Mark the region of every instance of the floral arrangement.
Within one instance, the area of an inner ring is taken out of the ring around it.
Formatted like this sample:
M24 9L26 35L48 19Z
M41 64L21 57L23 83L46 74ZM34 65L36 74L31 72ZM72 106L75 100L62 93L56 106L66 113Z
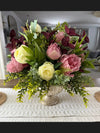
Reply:
M11 30L10 35L10 43L7 44L6 48L8 48L11 54L7 56L12 59L7 63L6 69L8 73L6 76L5 83L12 80L13 79L18 79L18 83L15 85L13 89L18 90L17 100L20 102L23 102L23 97L26 92L28 93L29 97L29 99L38 92L38 97L39 97L41 101L43 97L44 96L48 93L49 89L49 87L53 85L56 86L56 85L61 86L72 96L75 94L79 94L83 99L85 105L87 105L88 99L85 97L90 94L85 90L85 86L88 85L92 86L93 84L92 78L88 76L83 74L84 73L89 73L90 71L85 69L88 68L94 68L93 62L94 61L88 58L89 52L88 47L89 39L84 30L83 33L79 34L76 33L74 28L70 28L67 22L61 23L63 24L58 23L53 29L45 27L41 28L41 27L37 22L37 20L36 20L29 22L27 21L24 27L22 27L23 32L19 32L21 36L17 37L16 38L16 34L14 30Z

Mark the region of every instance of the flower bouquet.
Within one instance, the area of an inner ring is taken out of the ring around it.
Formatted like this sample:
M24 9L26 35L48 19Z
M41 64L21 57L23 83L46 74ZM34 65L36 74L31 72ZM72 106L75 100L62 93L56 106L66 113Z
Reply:
M11 54L7 56L12 60L7 63L7 69L6 69L8 73L6 77L4 84L13 79L18 79L18 83L12 88L18 91L17 99L19 102L23 102L23 97L26 92L28 93L29 99L34 95L38 96L42 102L43 98L50 92L50 87L54 87L52 91L55 90L60 87L65 90L72 96L75 94L79 94L83 99L84 104L87 105L88 99L85 97L90 94L86 91L85 86L87 85L91 85L92 87L93 83L92 78L83 73L89 73L90 71L85 69L88 68L94 68L93 62L94 61L88 58L89 52L88 47L89 39L85 32L81 33L82 34L77 34L74 28L70 28L67 22L61 23L63 24L58 23L53 29L45 27L41 28L41 27L37 22L37 20L36 20L29 22L27 21L24 27L21 27L23 31L24 32L19 32L21 36L17 37L16 38L16 34L14 30L11 30L10 35L10 43L7 44L6 48L8 48Z

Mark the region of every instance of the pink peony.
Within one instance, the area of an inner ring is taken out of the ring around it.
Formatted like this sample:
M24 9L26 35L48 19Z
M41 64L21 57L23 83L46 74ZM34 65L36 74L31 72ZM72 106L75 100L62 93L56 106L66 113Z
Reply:
M46 50L47 55L50 59L55 60L59 59L61 57L61 53L60 48L57 44L58 43L54 43L49 46L48 47L47 52Z
M76 71L79 71L81 64L81 58L74 54L70 54L70 55L63 54L60 60L61 63L62 61L62 63L61 67L65 69L65 75L69 75L72 77L75 75L71 75L69 74Z
M58 32L55 37L56 37L56 42L58 42L62 41L62 40L64 37L64 32Z
M22 71L24 68L28 66L29 65L23 64L25 65L22 64L17 62L13 56L11 59L11 60L7 65L7 71L11 73L14 73Z

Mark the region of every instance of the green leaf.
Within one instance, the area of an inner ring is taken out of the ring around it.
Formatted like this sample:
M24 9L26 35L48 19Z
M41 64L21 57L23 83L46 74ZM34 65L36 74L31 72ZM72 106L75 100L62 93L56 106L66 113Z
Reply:
M83 70L82 74L83 73L92 73L88 70Z
M42 29L42 32L46 32L48 29L46 26Z
M7 55L8 58L12 58L11 57L10 53L9 55Z
M33 51L28 47L27 46L23 46L23 48L28 54L29 52L29 56L33 57L34 55Z
M84 60L86 61L82 62L82 66L86 68L95 68L95 67L92 62L93 61L88 60Z
M27 30L29 28L28 21L28 20L27 18L26 24Z
M70 43L73 43L74 40L75 42L79 40L79 36L72 36L71 35L70 40L71 38Z
M81 48L86 48L84 47L88 46L88 43L86 43L82 45Z
M65 25L69 26L68 25L68 23L67 22L63 22L61 25L59 21L58 23L54 29L55 30L57 30L65 32Z
M28 38L24 33L18 32L23 36L24 36L27 42L28 42Z
M79 47L81 45L84 40L86 36L86 33L79 43Z
M54 67L56 70L62 63L63 62L59 62L55 64Z
M37 43L35 42L34 41L35 49L35 57L38 61L39 62L45 58L45 50L43 48L39 47Z

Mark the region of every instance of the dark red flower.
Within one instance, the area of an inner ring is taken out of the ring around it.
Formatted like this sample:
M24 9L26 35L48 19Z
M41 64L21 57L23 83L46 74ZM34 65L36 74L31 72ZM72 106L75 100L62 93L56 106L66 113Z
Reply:
M65 49L63 49L61 50L62 54L67 54L67 50Z
M76 48L75 47L75 45L70 43L69 44L69 40L70 40L68 36L65 36L62 40L62 45L66 47L66 46L71 48L72 49Z
M51 31L49 35L51 37L54 33L55 35L56 30L52 31Z
M50 46L50 44L55 42L55 40L50 40L49 44Z
M87 46L82 49L85 50L89 47Z
M75 34L75 29L73 28L68 28L66 24L65 27L65 31L68 35L73 36L79 36L76 32Z
M62 39L62 45L64 46L68 46L69 42L69 38L70 37L66 36Z
M89 43L89 39L87 35L84 40L86 42L84 43ZM86 33L83 29L83 33L82 37L85 36Z
M55 31L47 32L41 32L46 38L48 40L52 37L53 33L54 35L56 31L54 30Z
M86 36L83 42L82 43L82 44L89 43L89 39L88 36ZM79 36L79 41L81 41L81 40L85 35L86 33L83 29L83 34Z
M69 27L68 29L67 25L65 25L65 30L68 35L69 33Z
M72 36L76 36L75 29L71 28L69 28L69 35Z
M25 40L24 36L21 35L20 38L16 37L16 34L14 30L11 30L10 35L10 42L12 43L8 43L6 47L7 48L8 48L10 52L18 46L19 43L19 46L24 43L25 45L27 44L23 41Z
M15 30L13 28L10 32L10 37L12 38L16 36Z
M40 32L46 37L47 41L49 38L50 33L48 32Z
M84 72L84 70L80 68L79 70L80 72Z
M75 45L70 43L67 45L72 49L76 48L75 47Z
M15 47L16 49L16 45L12 43L8 43L6 47L7 49L8 47L9 51L12 51Z
M16 48L18 41L17 39L13 38L11 39L11 43L8 43L6 47L7 49L8 47L9 51L11 51Z
M22 44L25 39L24 36L21 35L19 39L18 38L19 42L20 43Z

